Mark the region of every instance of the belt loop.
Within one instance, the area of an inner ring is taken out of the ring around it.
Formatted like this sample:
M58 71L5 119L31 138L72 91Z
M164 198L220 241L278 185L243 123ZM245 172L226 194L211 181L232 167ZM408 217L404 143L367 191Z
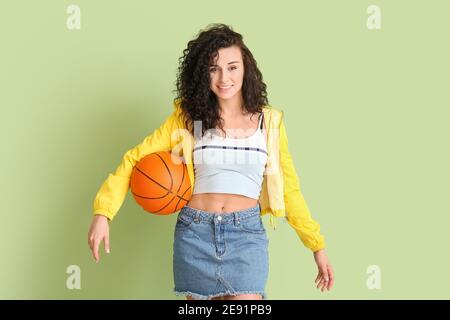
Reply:
M199 210L195 211L195 214L194 219L195 223L199 223L200 222L199 215L199 211L197 211Z
M234 216L235 225L239 225L240 223L239 213L237 211L236 213L235 211Z

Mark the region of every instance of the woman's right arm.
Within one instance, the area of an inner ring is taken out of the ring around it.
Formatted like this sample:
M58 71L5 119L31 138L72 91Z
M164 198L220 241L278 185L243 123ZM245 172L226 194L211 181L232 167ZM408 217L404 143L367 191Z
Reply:
M125 198L130 186L130 178L135 164L148 154L160 151L171 151L171 134L176 118L174 111L164 122L160 127L155 130L149 135L139 144L125 153L120 164L116 169L114 173L110 173L101 186L95 197L93 204L93 215L105 215L109 220L113 220L120 208Z
M176 103L174 112L165 120L163 124L149 135L139 144L126 152L114 173L110 173L101 186L95 197L93 204L93 219L89 230L88 239L89 244L96 260L98 263L98 246L102 240L105 240L105 249L109 247L109 222L113 220L124 201L130 185L130 178L135 164L145 156L151 153L161 151L170 151L172 146L171 139L171 135L178 117L177 113L178 111Z

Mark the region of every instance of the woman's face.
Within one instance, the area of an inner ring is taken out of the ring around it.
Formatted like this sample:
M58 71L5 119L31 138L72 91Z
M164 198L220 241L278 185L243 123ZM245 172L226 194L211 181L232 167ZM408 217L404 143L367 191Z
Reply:
M215 62L209 66L209 70L211 81L210 88L216 95L219 100L227 100L232 98L239 94L241 95L241 91L244 75L244 68L241 51L238 46L233 46L226 48L222 48L218 50L218 55Z

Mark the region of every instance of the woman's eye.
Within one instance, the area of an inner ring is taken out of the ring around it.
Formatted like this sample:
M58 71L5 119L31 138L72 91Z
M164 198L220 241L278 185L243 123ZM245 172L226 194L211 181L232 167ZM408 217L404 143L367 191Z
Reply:
M210 71L210 72L214 72L217 70L215 68L211 68ZM234 70L238 68L236 67L231 67L230 70Z

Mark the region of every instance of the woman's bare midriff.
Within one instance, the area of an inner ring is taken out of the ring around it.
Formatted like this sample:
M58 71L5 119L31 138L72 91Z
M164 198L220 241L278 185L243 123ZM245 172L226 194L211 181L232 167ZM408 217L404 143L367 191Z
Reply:
M254 207L258 204L258 200L241 195L237 194L219 193L200 193L192 195L190 200L186 206L208 212L216 214L223 214L230 213L247 209Z

